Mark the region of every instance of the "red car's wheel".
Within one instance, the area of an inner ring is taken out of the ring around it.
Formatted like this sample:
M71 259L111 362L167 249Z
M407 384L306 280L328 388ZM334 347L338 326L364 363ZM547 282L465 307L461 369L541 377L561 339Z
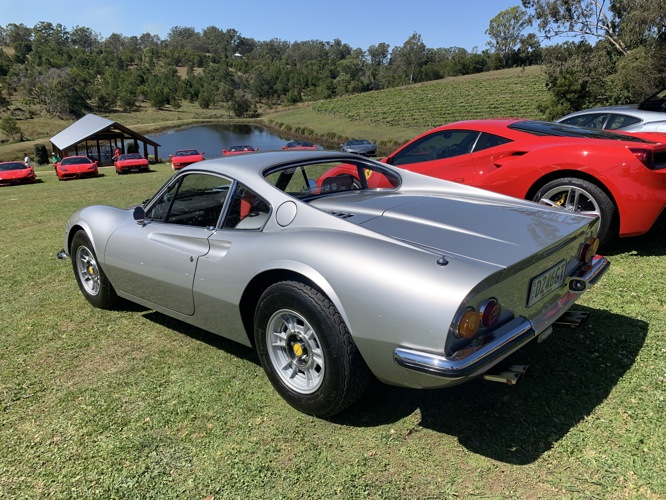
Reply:
M603 244L615 238L617 232L616 207L608 195L596 185L586 180L572 177L568 177L548 182L534 195L534 201L554 206L559 206L573 212L577 212L585 214L596 215L601 219L597 236Z

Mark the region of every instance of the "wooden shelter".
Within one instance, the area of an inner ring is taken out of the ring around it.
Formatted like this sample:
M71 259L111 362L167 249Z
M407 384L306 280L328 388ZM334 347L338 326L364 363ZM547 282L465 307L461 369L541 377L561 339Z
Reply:
M149 153L149 145L153 148L152 162L159 162L158 150L159 144L144 136L116 122L92 114L88 114L60 132L50 139L53 150L61 157L83 155L99 162L99 166L112 165L114 153L117 148L122 153L127 153L129 148L141 154L146 158L150 158Z

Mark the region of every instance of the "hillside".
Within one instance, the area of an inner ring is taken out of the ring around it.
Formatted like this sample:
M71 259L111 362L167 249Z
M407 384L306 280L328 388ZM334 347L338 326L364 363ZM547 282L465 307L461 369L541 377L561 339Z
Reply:
M332 142L354 137L368 138L389 149L432 127L458 120L501 117L543 118L538 106L549 98L545 90L545 79L540 65L443 79L437 81L360 94L322 101L292 109L275 112L265 116L265 120L271 125L278 128L328 139Z
M545 81L541 65L448 78L435 81L304 104L289 108L266 112L257 119L244 121L259 121L289 134L311 138L332 148L348 138L361 137L375 141L382 153L387 153L416 135L432 127L457 120L473 118L508 117L542 118L537 106L548 98L544 87ZM146 134L173 125L217 121L237 121L219 109L202 109L195 104L185 102L180 109L172 109L168 106L156 111L144 104L138 112L99 114ZM49 144L47 140L72 122L47 118L37 108L31 111L33 118L20 120L19 124L28 141L19 143L11 142L0 134L0 158L12 159L22 156L24 150L31 151L35 143Z

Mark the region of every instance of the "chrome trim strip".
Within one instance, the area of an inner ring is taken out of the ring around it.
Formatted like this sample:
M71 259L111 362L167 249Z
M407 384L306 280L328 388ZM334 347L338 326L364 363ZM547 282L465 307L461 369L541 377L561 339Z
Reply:
M452 379L457 379L471 376L481 372L485 371L505 357L535 338L536 333L532 326L531 322L524 318L517 318L507 325L499 328L496 332L502 335L495 340L483 346L469 355L461 359L453 359L438 355L405 348L396 348L394 352L394 361L400 366L417 371ZM502 334L501 329L508 329Z
M495 340L481 347L463 358L456 359L408 348L398 347L394 350L394 360L399 366L420 372L455 380L473 376L483 373L509 355L517 350L540 334L548 331L553 322L561 316L575 301L579 295L568 291L564 296L539 316L529 320L523 317L516 318L494 331ZM591 284L595 283L609 268L610 263L606 258L596 255L590 265L586 266L577 276Z

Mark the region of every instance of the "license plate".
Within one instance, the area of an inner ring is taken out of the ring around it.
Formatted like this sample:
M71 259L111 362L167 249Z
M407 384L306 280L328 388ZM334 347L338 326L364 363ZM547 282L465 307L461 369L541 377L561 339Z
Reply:
M530 307L538 302L562 285L564 280L566 265L566 261L563 260L543 273L535 277L531 280L530 285L527 307Z

